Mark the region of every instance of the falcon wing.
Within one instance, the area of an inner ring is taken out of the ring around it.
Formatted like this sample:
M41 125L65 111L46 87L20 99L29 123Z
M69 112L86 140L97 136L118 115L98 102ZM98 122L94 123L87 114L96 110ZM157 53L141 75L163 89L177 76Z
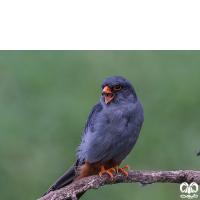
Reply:
M85 150L84 152L85 148L83 147L85 144L85 137L89 136L87 135L94 132L95 130L94 125L97 118L98 114L103 108L102 104L100 103L102 102L100 102L96 104L92 109L88 117L85 125L83 134L82 141L78 149L77 156L78 166L80 166L84 164L85 164Z
M86 134L88 129L89 127L93 133L94 128L93 127L95 121L98 113L103 109L103 107L101 103L102 102L100 102L96 104L92 109L88 117L85 125L84 132L83 134Z

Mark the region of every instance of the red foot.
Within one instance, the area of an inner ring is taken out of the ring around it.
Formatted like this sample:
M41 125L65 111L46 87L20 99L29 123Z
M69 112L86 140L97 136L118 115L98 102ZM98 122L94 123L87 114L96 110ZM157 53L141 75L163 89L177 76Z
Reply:
M115 168L111 168L107 170L106 171L103 165L101 168L101 173L100 171L99 175L102 179L102 174L106 173L110 175L112 182L114 177L113 174L111 173L112 172L110 171L115 172Z
M115 166L115 170L117 168L119 169L116 171L118 172L118 170L125 174L128 178L128 173L123 169L128 169L129 171L130 167L127 165L121 168L118 168L118 167L119 166Z

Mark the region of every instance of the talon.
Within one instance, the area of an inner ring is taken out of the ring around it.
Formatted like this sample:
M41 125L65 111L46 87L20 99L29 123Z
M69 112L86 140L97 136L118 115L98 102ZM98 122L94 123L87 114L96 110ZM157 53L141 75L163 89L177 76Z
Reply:
M102 178L102 174L106 173L110 175L111 179L112 182L114 177L113 174L109 171L115 172L115 168L111 168L107 170L106 171L103 165L101 168L101 172L99 174L100 178Z
M128 173L123 169L128 169L129 171L130 167L127 165L121 168L118 169L128 177Z
M113 172L115 173L116 172L115 168L111 168L107 170Z
M118 165L117 165L114 167L117 174L118 174L118 168L119 170Z
M126 169L130 170L130 167L128 165L124 165L126 166L122 167L122 169Z

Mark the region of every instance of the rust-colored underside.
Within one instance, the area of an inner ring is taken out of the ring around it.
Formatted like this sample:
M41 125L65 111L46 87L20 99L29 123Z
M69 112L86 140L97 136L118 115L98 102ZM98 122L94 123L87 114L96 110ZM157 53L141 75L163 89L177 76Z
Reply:
M119 173L117 172L120 171L126 175L128 178L128 173L124 170L125 168L129 169L129 166L127 165L121 168L119 168L119 166L121 162L117 163L113 163L112 161L108 161L103 163L102 162L90 163L86 161L85 164L79 167L78 166L77 172L78 170L76 178L75 177L74 182L78 180L88 176L97 175L99 174L102 179L102 175L105 173L109 174L112 180L113 180L113 174L111 172Z

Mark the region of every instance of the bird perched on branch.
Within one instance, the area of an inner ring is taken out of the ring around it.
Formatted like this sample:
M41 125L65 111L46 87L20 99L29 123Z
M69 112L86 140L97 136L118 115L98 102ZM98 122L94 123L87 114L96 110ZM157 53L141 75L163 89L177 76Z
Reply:
M82 141L78 149L77 155L77 159L73 166L49 188L45 195L52 191L59 189L82 178L93 175L99 174L101 178L104 173L108 173L113 181L113 174L110 172L118 173L119 170L127 176L129 175L124 169L129 168L128 164L120 169L119 165L132 150L138 138L144 119L143 107L137 96L133 87L129 81L122 77L114 76L104 80L102 84L102 93L99 104L98 102L91 111L86 122L82 138ZM79 193L77 197L79 198L84 193Z

